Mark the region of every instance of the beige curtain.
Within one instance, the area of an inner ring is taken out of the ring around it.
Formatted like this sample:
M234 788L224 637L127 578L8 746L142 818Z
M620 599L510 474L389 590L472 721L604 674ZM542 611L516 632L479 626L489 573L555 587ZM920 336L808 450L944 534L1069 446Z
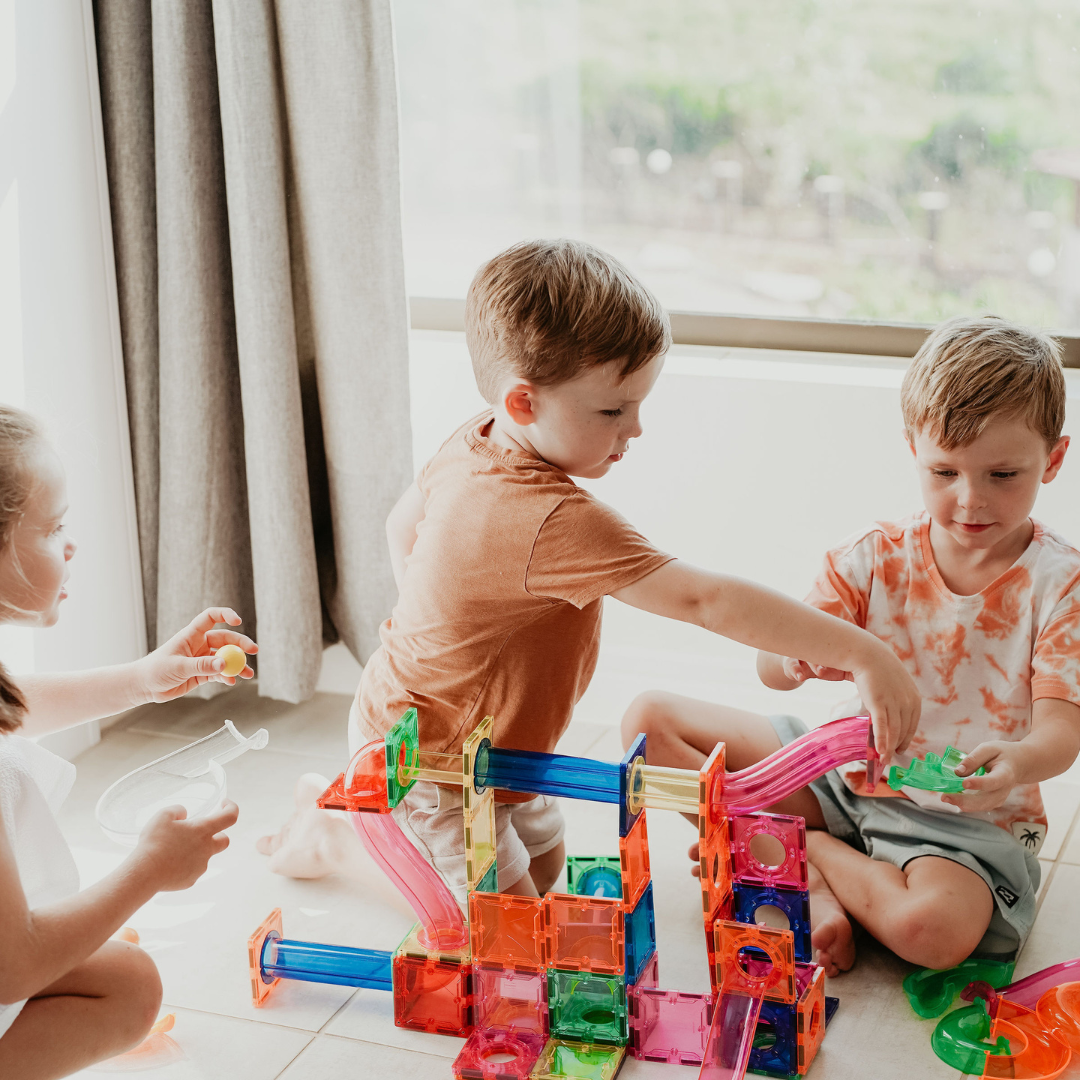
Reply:
M342 639L361 663L378 646L378 626L389 612L395 595L382 526L387 513L412 476L408 403L407 316L401 251L396 90L390 0L95 0L95 19L148 630L151 641L163 639L210 602L234 605L259 641L259 693L296 702L313 694L324 644Z

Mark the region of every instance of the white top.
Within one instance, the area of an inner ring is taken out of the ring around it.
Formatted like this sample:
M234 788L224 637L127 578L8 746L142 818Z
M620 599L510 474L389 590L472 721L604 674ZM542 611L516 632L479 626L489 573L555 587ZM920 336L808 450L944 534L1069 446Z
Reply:
M78 872L70 850L54 816L72 787L77 772L73 765L29 740L15 735L0 734L0 818L14 853L23 889L30 909L54 903L76 893L79 888ZM21 1001L8 1005L0 1005L0 1037L10 1028L26 1001Z

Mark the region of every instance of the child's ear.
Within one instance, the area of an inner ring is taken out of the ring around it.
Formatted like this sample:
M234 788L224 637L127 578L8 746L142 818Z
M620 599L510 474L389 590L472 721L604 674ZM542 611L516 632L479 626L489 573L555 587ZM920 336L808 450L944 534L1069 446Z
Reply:
M507 389L503 396L503 403L505 410L512 421L519 426L527 426L533 424L536 419L534 395L534 389L531 384L524 382L519 382Z
M1047 466L1042 477L1041 483L1048 483L1055 478L1061 468L1065 455L1070 443L1070 436L1061 436L1050 451Z

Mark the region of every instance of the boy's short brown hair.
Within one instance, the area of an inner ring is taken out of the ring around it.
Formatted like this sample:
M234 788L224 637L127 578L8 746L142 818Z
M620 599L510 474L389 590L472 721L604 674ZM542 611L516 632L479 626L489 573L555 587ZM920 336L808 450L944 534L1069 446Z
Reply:
M485 399L493 403L500 380L510 373L542 387L572 380L594 365L616 363L622 379L666 351L670 344L669 321L657 299L615 258L586 243L567 239L526 241L512 246L482 266L470 284L465 311L466 338L478 387Z
M1051 448L1060 437L1064 423L1066 392L1060 344L1041 332L992 316L952 318L935 328L918 351L902 382L901 403L907 433L910 439L925 428L946 451L970 444L981 434L993 416L1020 416Z

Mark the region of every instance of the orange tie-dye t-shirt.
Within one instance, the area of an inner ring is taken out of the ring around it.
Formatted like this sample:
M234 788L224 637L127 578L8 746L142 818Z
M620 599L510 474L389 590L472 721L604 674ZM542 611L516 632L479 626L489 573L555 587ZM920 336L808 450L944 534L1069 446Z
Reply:
M934 562L929 536L930 516L925 512L897 522L877 523L826 554L823 568L806 602L864 628L891 646L912 675L923 697L920 727L907 752L896 755L895 763L907 766L914 755L942 754L949 744L967 753L986 740L1020 741L1030 731L1033 700L1052 697L1080 704L1080 551L1036 520L1032 542L1017 561L978 595L960 596L948 590ZM1046 819L1038 784L1016 786L1004 804L986 816L1037 851L1045 837ZM853 763L840 771L849 787L857 794L865 793L865 764ZM904 790L921 804L948 811L955 809L934 795Z

